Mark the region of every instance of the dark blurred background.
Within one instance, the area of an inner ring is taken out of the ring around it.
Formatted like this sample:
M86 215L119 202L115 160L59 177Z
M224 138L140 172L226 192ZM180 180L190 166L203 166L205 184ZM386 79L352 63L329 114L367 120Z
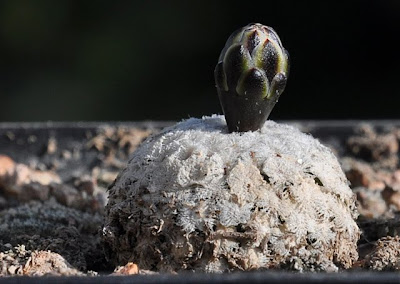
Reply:
M278 33L285 47L291 55L291 72L286 90L271 115L271 119L331 119L400 118L399 46L398 41L400 26L400 1L190 1L47 1L0 1L0 121L154 120L177 120L221 112L214 83L213 72L219 53L232 31L251 22L259 22L273 27Z

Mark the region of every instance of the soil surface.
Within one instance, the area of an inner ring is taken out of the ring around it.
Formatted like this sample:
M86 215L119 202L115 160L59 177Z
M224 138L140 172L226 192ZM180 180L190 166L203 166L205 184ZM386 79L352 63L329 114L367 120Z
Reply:
M150 134L159 131L160 127L149 124L116 124L112 125L55 126L51 125L43 127L33 125L0 127L0 276L25 275L86 275L90 276L102 274L126 275L133 274L151 274L151 271L143 271L134 263L128 263L122 267L114 267L105 259L100 239L105 205L107 201L107 188L114 180L121 169L125 167L129 157L141 142ZM303 124L296 124L305 132L313 134L336 153L357 197L360 215L357 222L363 232L358 246L360 259L352 269L385 270L400 270L400 176L399 153L400 127L374 127L368 124L360 124L346 133L331 126L328 131Z

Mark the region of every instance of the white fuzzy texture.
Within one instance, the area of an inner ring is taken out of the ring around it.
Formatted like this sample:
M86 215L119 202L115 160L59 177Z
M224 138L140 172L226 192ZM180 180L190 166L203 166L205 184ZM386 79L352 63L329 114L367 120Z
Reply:
M336 158L331 151L317 140L290 126L267 121L260 131L241 133L228 133L223 116L186 120L148 139L137 149L127 167L119 176L110 191L106 220L103 230L105 243L111 258L121 264L131 260L137 262L141 268L165 271L178 271L182 269L213 272L279 267L287 267L299 270L337 270L337 265L347 268L357 259L356 243L359 237L359 230L354 220L357 216L354 196Z

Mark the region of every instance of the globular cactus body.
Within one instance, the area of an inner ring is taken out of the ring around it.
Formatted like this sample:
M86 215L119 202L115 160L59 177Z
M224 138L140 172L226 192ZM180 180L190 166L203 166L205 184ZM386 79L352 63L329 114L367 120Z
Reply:
M236 132L255 131L262 127L284 89L285 88L289 69L289 57L288 52L284 49L278 36L272 28L258 24L251 24L238 30L231 35L222 51L215 69L215 79L219 97L228 127L229 132Z

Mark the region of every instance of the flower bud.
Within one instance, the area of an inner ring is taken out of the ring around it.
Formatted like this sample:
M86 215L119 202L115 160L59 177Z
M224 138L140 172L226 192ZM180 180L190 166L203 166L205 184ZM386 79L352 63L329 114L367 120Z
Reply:
M272 28L259 24L250 24L234 32L227 41L225 46L220 55L214 74L219 97L228 127L229 132L237 132L254 131L261 128L278 100L286 85L289 69L289 53L284 49L278 36Z

